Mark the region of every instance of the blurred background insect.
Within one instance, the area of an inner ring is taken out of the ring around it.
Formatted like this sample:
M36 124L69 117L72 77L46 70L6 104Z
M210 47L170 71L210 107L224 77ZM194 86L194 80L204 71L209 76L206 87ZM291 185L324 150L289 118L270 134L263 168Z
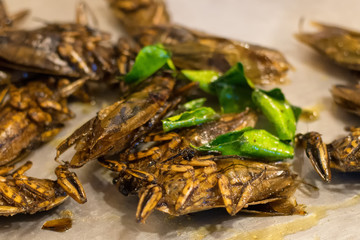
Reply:
M140 47L160 43L164 45L172 54L172 59L176 67L183 69L202 69L214 70L224 73L232 66L238 62L244 63L246 75L255 83L264 85L284 83L286 80L286 73L292 67L285 58L279 51L244 42L223 38L193 30L189 28L171 23L165 4L162 0L141 1L113 0L109 0L110 6L126 31Z
M37 73L69 77L74 78L87 77L92 80L98 80L102 79L115 71L114 60L114 51L111 43L109 34L88 26L86 15L86 4L80 3L77 9L77 23L54 23L44 22L46 26L33 30L9 30L5 29L0 32L0 66L6 68L24 71L30 73Z

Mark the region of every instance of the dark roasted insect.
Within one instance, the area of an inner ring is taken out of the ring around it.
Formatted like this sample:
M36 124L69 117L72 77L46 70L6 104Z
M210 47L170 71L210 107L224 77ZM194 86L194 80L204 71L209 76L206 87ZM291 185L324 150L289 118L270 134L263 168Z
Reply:
M172 59L177 67L185 69L210 69L222 72L226 72L233 65L238 62L242 62L245 67L246 76L258 84L280 83L285 80L285 76L290 66L282 54L274 50L243 42L231 40L206 34L177 25L169 23L168 16L163 1L158 0L148 1L136 1L112 0L111 6L127 31L141 47L151 44L162 43L172 52Z
M319 31L314 33L302 33L296 34L297 39L306 44L310 46L314 49L320 53L324 55L339 65L352 70L360 71L360 54L359 50L360 42L360 33L340 27L328 25L320 23L315 22L314 25L318 27Z
M42 143L47 141L59 132L65 121L73 117L73 113L67 108L67 98L81 87L85 83L86 79L80 79L71 83L64 79L57 81L51 79L48 81L38 81L30 82L19 88L13 85L7 85L1 92L0 101L2 101L2 105L0 113L0 166L7 164L16 159L28 151L33 149Z
M275 215L304 214L302 207L298 206L296 202L292 196L296 189L297 185L295 180L296 175L291 173L287 166L283 164L273 165L241 159L237 157L225 156L227 157L211 157L207 158L203 157L200 161L212 161L216 162L216 167L212 168L211 166L195 169L193 173L187 172L186 173L172 172L165 173L159 176L158 180L158 188L152 184L148 185L140 191L140 200L137 211L137 220L143 222L155 207L159 210L174 215L182 215L190 213L218 207L225 207L227 211L230 215L234 215L243 209L249 208L247 211ZM157 188L160 192L156 192ZM158 202L153 200L158 199Z
M303 135L301 134L297 135L297 140L303 147L306 151L306 155L310 160L318 174L319 174L324 181L331 182L331 168L344 172L360 172L360 154L359 150L360 134L360 128L349 128L350 134L345 137L335 140L331 144L326 144L323 142L320 134L316 132L310 132Z
M234 215L245 207L250 212L259 212L267 214L304 214L302 208L296 204L292 196L297 186L296 175L291 173L286 164L273 165L245 160L239 157L223 156L202 156L196 151L190 148L189 144L200 145L213 139L221 134L248 126L255 126L256 116L253 112L247 110L243 113L225 115L219 120L181 131L164 134L150 134L143 140L159 142L163 145L158 145L146 151L135 152L131 149L121 154L114 160L98 159L102 165L121 174L113 180L123 194L139 194L140 198L136 215L137 221L144 222L154 209L162 211L176 216L219 207L225 207L230 214Z
M14 167L0 167L0 216L11 216L20 213L28 213L32 214L41 211L45 211L53 208L64 202L69 197L56 181L45 179L41 179L25 176L24 173L33 165L30 161L15 170L12 174L8 174Z
M140 198L136 216L138 221L144 222L151 212L156 208L161 211L174 215L181 215L218 207L225 207L230 214L234 215L242 209L247 208L253 212L261 212L271 214L299 214L304 212L296 204L291 197L297 186L295 181L296 175L292 174L286 164L271 165L249 161L236 157L201 156L195 150L190 148L188 144L200 145L213 139L221 134L248 126L253 126L256 121L256 115L248 110L242 113L223 116L220 120L212 122L190 129L183 130L178 133L173 132L168 134L148 135L144 140L162 142L167 141L167 143L153 147L147 151L134 152L130 150L117 156L118 160L111 160L99 159L102 165L114 171L121 172L115 181L120 191L126 195L130 193L139 194ZM253 208L252 205L261 205L261 208Z
M176 216L219 207L225 207L229 214L234 215L244 208L250 212L254 212L275 215L304 214L302 208L298 206L292 196L297 186L296 175L291 173L286 164L273 165L242 159L238 157L224 156L212 156L194 157L186 161L181 155L159 166L151 167L152 161L142 161L143 169L147 174L134 169L131 175L137 180L135 186L140 198L136 215L137 221L144 222L155 208L159 210Z
M76 152L69 164L70 167L80 167L90 160L106 155L114 154L123 150L133 141L142 136L141 134L146 132L154 126L160 121L172 104L171 102L167 101L173 90L175 83L175 79L169 74L165 74L153 77L142 83L138 90L131 94L123 100L121 100L103 109L94 117L77 130L57 147L57 158L72 145L76 144Z
M61 24L53 23L47 23L45 27L33 30L4 30L0 32L0 66L8 68L52 75L58 75L77 78L85 76L96 80L101 79L108 74L114 72L113 47L110 41L110 35L95 29L88 27L85 16L85 8L82 3L78 9L78 23L65 23Z
M196 153L190 146L190 144L197 146L204 144L212 140L218 136L227 132L241 129L248 126L254 126L257 120L257 116L248 109L242 113L236 114L224 114L219 120L207 123L196 127L184 129L177 133L174 132L166 133L155 131L149 134L140 141L134 142L133 146L128 148L127 150L117 155L109 157L111 160L104 158L99 159L100 163L105 167L115 171L121 172L125 171L126 174L121 173L117 180L119 189L124 195L128 195L129 192L136 193L139 185L136 181L136 177L140 175L147 177L154 178L146 172L155 170L151 168L159 168L159 166L164 164L168 167L172 167L163 161L180 156L184 158L190 159L194 157ZM138 151L140 142L155 142L156 145L147 150ZM151 163L148 163L149 159L151 159ZM129 188L129 181L131 186Z

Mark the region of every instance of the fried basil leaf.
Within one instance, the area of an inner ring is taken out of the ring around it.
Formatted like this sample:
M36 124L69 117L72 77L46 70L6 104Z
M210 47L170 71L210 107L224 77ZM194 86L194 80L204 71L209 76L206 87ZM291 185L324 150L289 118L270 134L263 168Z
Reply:
M243 66L240 62L236 64L222 76L219 77L216 81L212 82L209 86L210 91L215 92L218 97L223 114L224 113L235 113L244 111L246 107L254 107L254 104L252 103L251 96L254 86L252 82L245 77Z
M170 53L164 49L164 47L160 44L156 45L150 45L145 47L141 49L136 58L133 67L129 73L125 75L124 79L126 83L133 83L142 81L149 77L161 68L166 64L170 62L171 63L170 59L171 57Z
M213 93L209 88L209 84L214 81L218 79L219 75L219 73L215 71L209 70L182 70L181 72L185 77L191 81L196 82L200 83L199 84L200 89L208 93Z
M184 106L185 110L189 111L190 110L194 110L194 109L202 107L206 101L206 98L198 98L200 99L195 99L185 103L183 106Z
M163 120L162 121L164 133L178 128L194 126L203 123L215 120L219 118L219 116L212 108L208 107L201 107L191 111L187 111L182 113L178 115L173 116Z
M252 94L252 99L255 104L263 113L266 117L274 126L278 137L282 140L293 140L295 135L296 127L296 119L292 107L286 100L280 89L274 89L267 92L259 89L255 89Z
M250 127L243 129L239 131L235 131L224 134L219 136L214 140L207 144L197 148L193 146L195 149L202 151L219 152L223 155L237 155L245 157L256 158L267 160L280 160L288 158L292 158L294 154L294 150L292 146L285 143L275 136L264 130L260 129L254 129Z

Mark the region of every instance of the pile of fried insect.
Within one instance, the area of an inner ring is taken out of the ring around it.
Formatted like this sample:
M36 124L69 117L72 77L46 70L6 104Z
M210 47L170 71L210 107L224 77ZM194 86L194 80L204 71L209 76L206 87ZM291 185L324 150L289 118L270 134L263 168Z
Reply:
M86 196L79 179L68 169L79 168L91 160L97 160L99 165L118 173L113 183L125 195L134 194L140 196L135 219L143 223L155 209L176 216L223 206L229 214L234 215L240 211L276 215L304 214L303 206L297 204L293 195L300 182L284 160L293 158L295 142L302 145L318 173L328 182L331 178L330 167L345 171L359 171L357 152L359 130L353 127L350 135L327 145L323 143L319 134L314 132L295 135L297 121L302 109L289 103L280 89L262 90L261 85L283 83L290 66L282 54L275 50L211 35L171 23L164 2L160 0L140 1L109 0L109 5L129 37L120 39L115 46L110 42L110 35L89 25L86 16L87 7L83 2L78 5L76 23L44 23L43 27L33 30L20 30L14 25L27 14L26 10L14 15L8 15L1 1L0 60L1 71L0 152L0 215L11 216L20 213L34 213L50 209L64 202L69 196L81 203L86 203ZM29 177L24 174L33 163L27 162L14 170L13 163L57 134L70 118L76 117L68 107L67 100L89 101L88 84L117 86L121 92L118 101L102 109L58 146L56 159L60 164L55 170L57 181ZM339 38L348 38L357 33L334 27L320 25L325 33L299 34L299 39L326 53L326 47L339 46L336 42ZM335 86L332 92L337 103L353 112L358 110L359 101L346 91L358 91L352 87ZM263 115L274 127L273 133L255 127L259 113ZM360 69L356 63L338 57L332 60L353 69ZM62 153L74 145L76 153L71 159L60 159ZM314 36L320 34L324 39Z

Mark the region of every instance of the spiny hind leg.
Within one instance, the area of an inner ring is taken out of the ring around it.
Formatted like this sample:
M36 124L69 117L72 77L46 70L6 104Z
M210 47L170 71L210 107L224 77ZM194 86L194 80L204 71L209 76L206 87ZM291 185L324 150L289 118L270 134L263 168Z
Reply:
M241 193L241 196L237 203L234 214L238 213L240 210L246 206L252 196L252 193L257 192L256 187L262 184L262 182L266 176L266 169L265 169L256 176L253 179L243 186Z
M154 185L148 185L145 190L141 193L139 202L137 208L136 215L136 219L138 222L145 223L145 222L147 218L153 211L162 197L162 191L161 187Z
M90 129L92 129L94 122L96 119L97 118L93 118L91 119L79 128L74 131L71 135L64 140L56 147L57 151L56 154L55 161L60 162L59 159L60 155L62 154L68 149L75 144L76 144L86 137L90 132Z
M230 182L229 180L225 175L221 174L218 181L218 185L223 201L224 204L227 211L230 215L234 215L235 210L234 209L234 197L232 191L231 192Z
M132 161L148 157L152 156L150 157L154 160L159 160L164 155L166 151L170 150L175 150L181 143L181 138L178 134L174 133L167 133L165 134L151 134L145 138L143 142L160 142L169 141L171 142L167 143L166 148L164 149L160 147L154 147L147 150L134 153L128 153L126 152L119 157L123 161Z
M305 149L306 154L316 171L321 177L324 181L329 182L331 181L331 177L330 160L328 152L327 145L323 141L320 134L316 132L309 132L305 134L298 134L296 137L297 142Z
M76 201L81 204L85 203L87 200L85 192L82 185L79 180L77 176L74 172L69 171L67 166L61 165L55 169L55 173L58 177L57 182L69 196L70 196Z
M5 201L9 204L11 205L15 205L17 207L25 207L28 205L26 201L25 197L14 184L11 184L7 178L5 177L0 176L0 194ZM17 176L18 174L22 174L26 171L31 168L32 164L31 162L26 162L26 163L17 169L13 175L13 176ZM9 209L8 209L10 212L14 210L15 211L19 211L18 210L14 209L13 210Z
M17 169L12 175L16 185L22 188L24 188L41 198L45 199L49 199L55 196L55 191L52 186L48 181L40 179L33 178L29 178L23 174L32 167L32 162L28 161Z
M218 186L223 200L223 202L228 213L233 216L246 206L249 201L251 197L253 192L256 191L256 186L260 185L263 180L265 177L266 172L264 170L250 181L246 182L243 186L240 193L240 196L235 196L233 192L231 190L231 184L228 178L224 174L220 175L218 182Z
M12 166L1 166L0 169L0 176L3 176L9 173L10 171L14 169L14 168L13 164Z
M99 158L98 161L102 166L112 171L117 172L121 172L127 169L127 165L124 163L114 160L109 160L101 158Z
M129 169L125 163L114 160L110 160L98 159L99 163L106 168L107 168L110 170L117 172L123 172L132 176L138 179L151 183L156 182L156 178L154 175L141 170L131 169Z

